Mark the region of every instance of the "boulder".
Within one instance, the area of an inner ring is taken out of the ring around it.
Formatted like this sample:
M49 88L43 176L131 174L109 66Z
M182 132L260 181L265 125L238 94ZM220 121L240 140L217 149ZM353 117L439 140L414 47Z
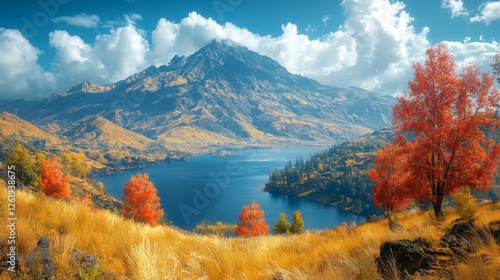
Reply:
M413 275L429 269L436 263L436 259L432 250L430 243L421 238L418 238L413 241L407 240L401 240L383 243L380 248L380 256L375 260L380 274L384 279L389 278L394 278L395 271L392 268L394 264L400 278L404 279L409 275Z
M56 269L56 267L52 260L49 249L49 244L50 242L47 236L43 236L38 242L37 247L33 250L29 252L26 259L27 265L31 268L36 267L34 266L41 265L41 276L40 274L41 279L47 279L53 274Z
M84 252L81 252L77 250L74 250L72 256L70 260L70 264L79 266L86 269L91 269L99 266L96 259L93 255L88 254Z

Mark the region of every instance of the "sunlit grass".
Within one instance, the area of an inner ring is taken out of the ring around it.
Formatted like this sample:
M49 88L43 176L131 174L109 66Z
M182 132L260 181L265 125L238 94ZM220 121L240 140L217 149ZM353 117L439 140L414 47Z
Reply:
M401 212L394 217L401 226L400 230L394 232L389 229L387 220L352 227L329 230L309 231L299 235L283 236L271 236L243 239L189 234L167 226L152 227L136 223L104 210L92 210L80 203L53 200L42 195L17 192L18 239L18 251L25 257L29 251L36 247L37 241L44 235L49 236L51 254L56 265L58 275L63 279L78 272L76 267L68 264L74 249L96 256L101 269L112 279L272 279L279 276L285 279L379 279L375 262L381 244L386 241L423 237L435 244L451 226L452 221L459 217L452 211L446 209L443 221L437 221L431 212ZM454 279L495 279L493 275L499 275L500 255L498 246L492 239L488 245L482 246L462 264L448 270ZM500 211L489 203L480 206L476 223L485 226L491 221L500 220ZM6 227L0 227L1 236L8 235ZM0 196L5 197L5 187L0 187Z

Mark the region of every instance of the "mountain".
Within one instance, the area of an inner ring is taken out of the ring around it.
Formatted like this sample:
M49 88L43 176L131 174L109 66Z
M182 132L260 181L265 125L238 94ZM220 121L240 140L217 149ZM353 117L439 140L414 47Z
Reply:
M213 146L297 144L329 144L365 134L388 125L391 119L390 115L395 99L357 88L338 88L322 85L313 80L289 73L286 69L268 57L260 55L230 41L214 41L188 57L174 57L169 64L158 67L152 66L121 81L107 85L85 82L72 88L68 91L40 101L15 101L0 105L0 110L6 110L43 127L55 127L58 133L70 137L77 127L97 116L102 117L121 127L162 143L170 148L185 148L191 144L194 148Z

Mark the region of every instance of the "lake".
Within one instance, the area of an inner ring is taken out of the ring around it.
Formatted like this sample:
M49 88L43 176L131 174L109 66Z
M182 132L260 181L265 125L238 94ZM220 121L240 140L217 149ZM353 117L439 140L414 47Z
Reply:
M127 170L122 173L95 177L95 180L103 182L108 193L120 199L123 195L123 188L128 179L139 172L148 173L149 179L158 190L158 195L167 218L175 225L183 229L192 230L200 222L207 220L213 223L217 221L234 224L238 223L238 216L244 205L248 205L254 200L261 205L261 209L265 210L265 218L271 229L281 213L286 213L291 223L293 211L300 210L302 214L305 229L315 229L332 228L337 226L344 221L362 223L365 218L351 214L341 209L308 199L284 195L266 193L262 191L268 179L269 171L278 168L282 168L290 160L294 164L296 157L301 156L306 159L312 154L323 149L318 147L310 148L280 149L253 149L238 151L228 156L212 155L199 155L182 162L170 162L133 170Z

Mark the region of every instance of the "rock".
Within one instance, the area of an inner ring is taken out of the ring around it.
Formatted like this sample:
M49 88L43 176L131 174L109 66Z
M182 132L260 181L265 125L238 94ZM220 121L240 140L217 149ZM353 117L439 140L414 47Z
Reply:
M95 267L99 267L99 266L96 261L97 261L95 257L92 255L88 254L84 252L81 252L77 250L74 250L72 256L70 260L70 264L74 265L78 265L83 268L90 269Z
M33 250L28 253L26 260L28 266L32 268L36 265L41 265L42 269L41 274L41 279L47 279L53 274L56 269L56 267L52 260L49 249L49 244L50 242L47 236L43 236L38 242L37 247Z
M407 240L401 240L390 242L384 242L380 248L380 256L375 260L380 274L384 278L394 278L394 271L391 269L393 262L397 270L397 274L404 280L408 275L414 275L415 273L419 273L432 268L436 261L436 259L432 250L430 243L421 238L418 238L413 241Z

